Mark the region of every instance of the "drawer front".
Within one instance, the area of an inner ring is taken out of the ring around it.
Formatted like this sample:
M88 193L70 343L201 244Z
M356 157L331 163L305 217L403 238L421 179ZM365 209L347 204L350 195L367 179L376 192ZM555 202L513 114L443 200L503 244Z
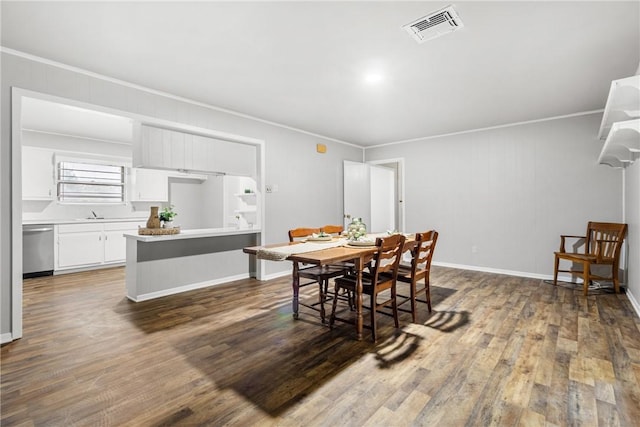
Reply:
M56 226L58 233L70 233L95 232L99 232L103 230L103 223L83 223L81 224L61 224Z
M130 231L137 230L139 226L144 227L146 224L146 220L139 220L141 221L124 222L108 223L104 223L104 232L111 231Z

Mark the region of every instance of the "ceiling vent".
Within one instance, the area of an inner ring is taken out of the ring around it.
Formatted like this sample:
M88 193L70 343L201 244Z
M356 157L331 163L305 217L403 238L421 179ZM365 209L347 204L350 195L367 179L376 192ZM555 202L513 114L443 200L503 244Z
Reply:
M429 14L401 27L406 30L418 43L422 43L428 40L434 39L443 35L456 31L464 26L459 16L451 4L449 6Z

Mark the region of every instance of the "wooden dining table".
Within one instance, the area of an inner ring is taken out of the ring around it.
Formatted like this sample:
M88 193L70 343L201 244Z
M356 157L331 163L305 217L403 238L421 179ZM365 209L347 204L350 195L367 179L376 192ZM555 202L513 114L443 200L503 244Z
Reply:
M357 340L361 340L363 335L363 291L362 274L365 267L373 257L377 249L376 246L358 246L342 245L344 246L332 247L311 252L297 253L286 256L286 260L295 262L320 266L335 264L342 262L349 261L354 263L354 268L357 275L356 290L355 301L356 299L356 319L355 323ZM294 319L298 317L299 303L299 280L297 275L293 274L292 286L293 292L292 306ZM264 246L246 247L242 251L248 254L257 255L261 249L282 248L291 245L299 244L302 242L289 242ZM407 235L403 252L411 249L415 244L415 235Z

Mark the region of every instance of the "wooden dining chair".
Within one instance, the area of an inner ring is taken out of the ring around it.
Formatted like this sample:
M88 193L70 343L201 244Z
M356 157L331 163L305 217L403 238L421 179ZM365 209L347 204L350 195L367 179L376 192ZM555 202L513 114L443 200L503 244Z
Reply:
M402 263L399 265L397 281L405 283L409 285L409 295L404 295L397 292L398 304L398 310L412 313L412 322L416 324L417 311L416 302L426 303L428 308L429 313L432 311L430 293L430 272L432 259L438 237L438 231L432 230L426 232L416 233L415 238L416 243L411 252L412 257L410 266ZM410 302L411 309L409 310L400 307L407 302ZM425 292L426 300L419 299L418 296L421 292ZM421 281L424 285L424 287L417 289ZM398 285L398 292L402 290Z
M344 227L341 225L326 225L320 229L322 232L336 236L338 236L344 231Z
M584 295L587 296L590 283L593 279L600 280L609 280L613 281L615 292L620 293L618 273L620 253L627 230L627 224L618 223L588 222L586 236L561 235L560 249L555 253L554 279L553 284L557 285L558 272L565 272L570 273L574 276L580 273L583 277L584 285ZM565 240L570 238L575 239L584 239L583 253L575 252L565 252ZM596 275L591 268L595 266L608 266L612 269L610 277ZM582 264L582 272L571 269L565 270L559 269L560 260L570 261L573 265Z
M322 323L325 323L326 317L324 306L324 302L328 300L327 294L329 279L344 275L348 273L349 269L342 264L304 267L297 262L293 262L293 279L298 282L298 290L303 287L318 283L318 301L311 304L307 304L298 300L299 304L312 309L319 311ZM294 242L310 236L321 231L319 228L297 228L288 231L289 242ZM303 281L300 279L307 279Z
M391 307L396 329L399 325L396 294L396 281L398 273L398 268L402 255L405 239L405 235L397 234L382 238L377 238L375 244L377 249L371 263L370 272L362 272L363 294L370 295L370 302L368 308L370 312L370 325L373 341L377 340L377 332L376 313L390 314L379 310L384 307ZM356 294L357 274L353 272L345 276L336 278L330 324L331 328L335 322L338 297L340 289L344 289ZM378 301L378 295L385 290L390 290L390 297L381 302ZM337 319L350 323L354 323L346 319Z

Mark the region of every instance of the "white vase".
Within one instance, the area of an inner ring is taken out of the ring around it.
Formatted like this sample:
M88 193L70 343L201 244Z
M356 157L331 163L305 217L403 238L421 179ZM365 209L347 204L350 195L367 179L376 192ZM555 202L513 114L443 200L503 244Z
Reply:
M173 221L164 221L163 226L165 228L173 228Z

